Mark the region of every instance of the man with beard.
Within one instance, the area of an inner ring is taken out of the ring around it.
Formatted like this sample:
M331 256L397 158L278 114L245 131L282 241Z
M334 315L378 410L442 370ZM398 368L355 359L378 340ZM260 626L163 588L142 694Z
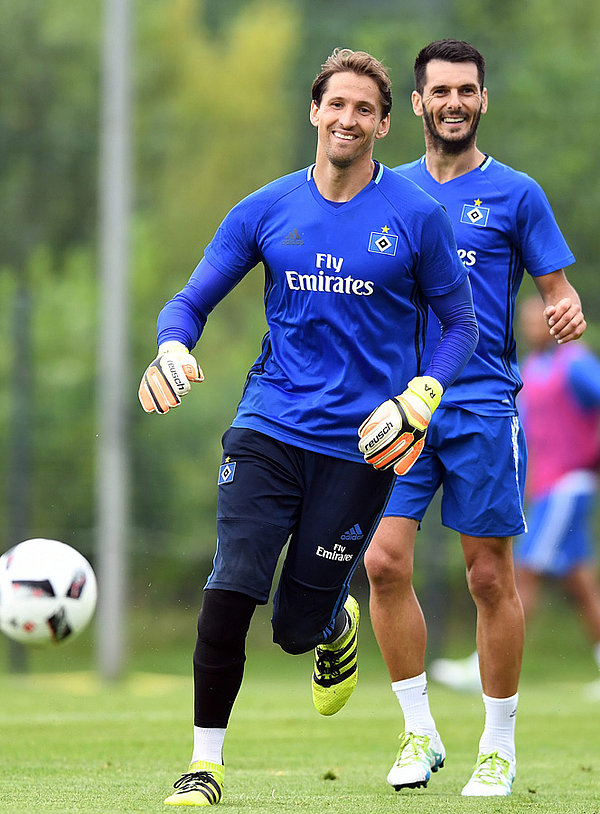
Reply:
M481 337L474 354L446 394L430 425L425 449L408 474L397 478L393 493L365 558L371 589L371 620L404 717L405 730L400 736L400 749L387 780L397 790L425 786L433 772L444 765L445 751L429 707L425 668L426 624L412 584L414 544L421 519L438 488L442 486L442 523L460 533L469 589L477 610L477 640L486 719L473 774L461 792L465 796L501 796L510 794L516 768L514 731L524 634L523 610L515 586L512 556L512 537L524 531L523 502L526 450L514 399L521 386L513 330L515 301L525 268L533 277L545 305L544 314L550 333L559 344L578 338L586 327L578 296L562 269L574 262L543 191L535 181L488 156L476 146L479 117L487 111L488 97L484 86L485 60L478 50L463 41L441 40L424 47L415 60L414 113L423 119L426 153L420 160L395 168L443 204L453 221L459 254L469 272ZM427 349L433 348L440 335L439 321L430 313Z

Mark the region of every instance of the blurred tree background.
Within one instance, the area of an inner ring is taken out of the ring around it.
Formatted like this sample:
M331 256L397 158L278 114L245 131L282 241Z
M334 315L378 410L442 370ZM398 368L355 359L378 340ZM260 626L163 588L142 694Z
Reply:
M371 51L390 68L394 90L391 133L377 148L377 158L393 166L423 153L422 125L409 108L414 56L425 43L444 36L470 40L487 56L490 108L480 127L479 147L541 182L578 261L569 276L581 293L589 325L588 341L599 350L600 288L596 285L600 184L597 133L600 116L600 7L593 0L506 2L454 0L152 0L134 5L134 146L135 178L131 280L132 381L123 383L129 395L133 489L130 547L132 593L137 603L196 600L209 569L215 542L216 473L220 455L220 438L234 414L247 369L256 357L264 330L261 269L254 270L214 312L196 352L207 382L193 389L183 408L163 418L143 414L137 401L138 378L154 355L156 315L166 300L183 286L223 216L243 196L276 177L312 163L316 136L308 121L311 82L335 45ZM102 0L25 0L0 3L0 187L2 206L0 221L0 376L0 454L6 463L0 505L5 550L12 543L9 520L13 481L16 389L27 396L31 493L26 518L27 536L54 537L74 545L94 561L94 467L97 439L96 388L98 300L97 201ZM14 387L24 342L31 342L31 364ZM462 581L462 564L452 556L442 567ZM26 336L19 309L24 297L31 308Z

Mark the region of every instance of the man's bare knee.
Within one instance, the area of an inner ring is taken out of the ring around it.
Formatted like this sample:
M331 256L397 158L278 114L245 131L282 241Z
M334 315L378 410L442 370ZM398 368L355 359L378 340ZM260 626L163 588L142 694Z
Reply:
M388 584L412 580L412 559L408 559L399 555L395 556L387 550L383 550L375 548L369 548L365 556L365 566L370 584L374 586L382 587Z
M467 573L467 581L470 593L476 602L480 601L489 604L496 604L505 593L505 581L497 570L490 562L479 565L474 565Z
M371 586L380 587L398 583L412 582L414 539L411 527L405 524L414 522L398 518L384 518L371 543L366 553L364 562Z

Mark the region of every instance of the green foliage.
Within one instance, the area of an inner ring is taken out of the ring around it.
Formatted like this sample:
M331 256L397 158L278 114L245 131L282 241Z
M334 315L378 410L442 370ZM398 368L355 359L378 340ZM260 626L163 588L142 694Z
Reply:
M32 389L30 394L34 407L35 422L32 428L33 474L32 516L29 520L32 536L56 537L70 543L89 555L92 551L93 506L94 452L96 443L95 424L96 289L93 258L89 251L76 248L66 251L58 274L48 249L40 248L30 256L27 269L32 293L31 315L33 352Z
M5 78L0 87L0 135L2 210L0 221L0 242L3 260L18 267L43 242L60 252L71 242L92 238L95 217L95 184L97 135L98 27L98 3L90 2L72 5L62 0L23 0L21 3L0 3L0 74Z
M284 93L295 52L294 29L299 19L289 5L275 0L262 0L240 5L221 35L215 37L202 21L203 3L180 0L169 4L155 3L142 23L143 44L153 59L141 60L139 135L141 173L138 186L144 209L149 212L159 245L164 246L165 258L182 282L201 256L218 223L237 201L268 181L291 170L292 146L288 102ZM168 291L172 294L172 279L168 279Z
M560 4L534 0L506 3L428 0L371 0L248 0L151 0L132 5L134 28L134 121L135 195L132 239L129 402L133 492L131 546L137 602L163 594L186 601L198 593L214 551L216 483L221 435L233 417L247 370L257 355L264 330L262 270L256 268L213 313L196 352L207 382L194 388L182 407L165 417L145 416L137 403L137 382L154 353L156 315L165 301L183 286L223 216L239 199L270 180L312 162L316 137L307 117L310 85L321 63L336 45L366 49L390 67L395 92L391 133L377 145L376 157L393 166L423 153L422 125L409 108L414 55L428 41L449 35L469 40L482 49L488 61L489 113L481 120L480 148L536 178L545 189L579 262L568 274L582 294L588 321L588 341L600 351L600 291L596 283L596 213L600 207L596 134L600 111L600 8L588 0ZM0 2L0 153L0 192L2 196L0 294L0 377L10 385L0 389L0 459L7 461L17 400L10 384L12 365L23 349L15 346L16 294L25 283L32 306L31 431L33 458L32 533L60 537L89 553L94 545L98 287L95 238L102 1L74 4L61 0ZM464 589L461 557L443 560L453 588ZM431 554L418 567L417 581L427 588ZM0 496L0 522L7 527L7 488ZM431 531L427 551L434 551L438 532Z

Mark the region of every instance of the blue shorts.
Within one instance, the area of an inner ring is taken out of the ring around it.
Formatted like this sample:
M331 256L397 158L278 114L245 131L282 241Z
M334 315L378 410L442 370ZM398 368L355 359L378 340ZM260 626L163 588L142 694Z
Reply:
M223 456L218 478L217 550L206 588L241 592L264 604L268 599L279 558L287 543L279 584L273 602L273 629L285 626L288 640L290 624L298 628L297 640L307 642L306 651L327 636L347 596L350 579L360 562L380 519L394 480L393 470L378 472L370 466L309 451L280 441L253 430L230 428L223 437Z
M406 475L398 477L384 515L412 518L420 522L437 490L442 487L441 515L443 524L463 534L478 537L504 537L522 533L526 529L523 508L523 495L526 466L526 448L523 430L517 416L481 416L458 408L440 406L434 414L427 433L427 442L421 455Z
M547 495L530 502L527 515L528 531L517 540L515 547L515 563L532 571L558 577L565 576L581 563L594 561L594 549L592 525L594 502L597 485L597 477L589 471L577 471L565 475Z

